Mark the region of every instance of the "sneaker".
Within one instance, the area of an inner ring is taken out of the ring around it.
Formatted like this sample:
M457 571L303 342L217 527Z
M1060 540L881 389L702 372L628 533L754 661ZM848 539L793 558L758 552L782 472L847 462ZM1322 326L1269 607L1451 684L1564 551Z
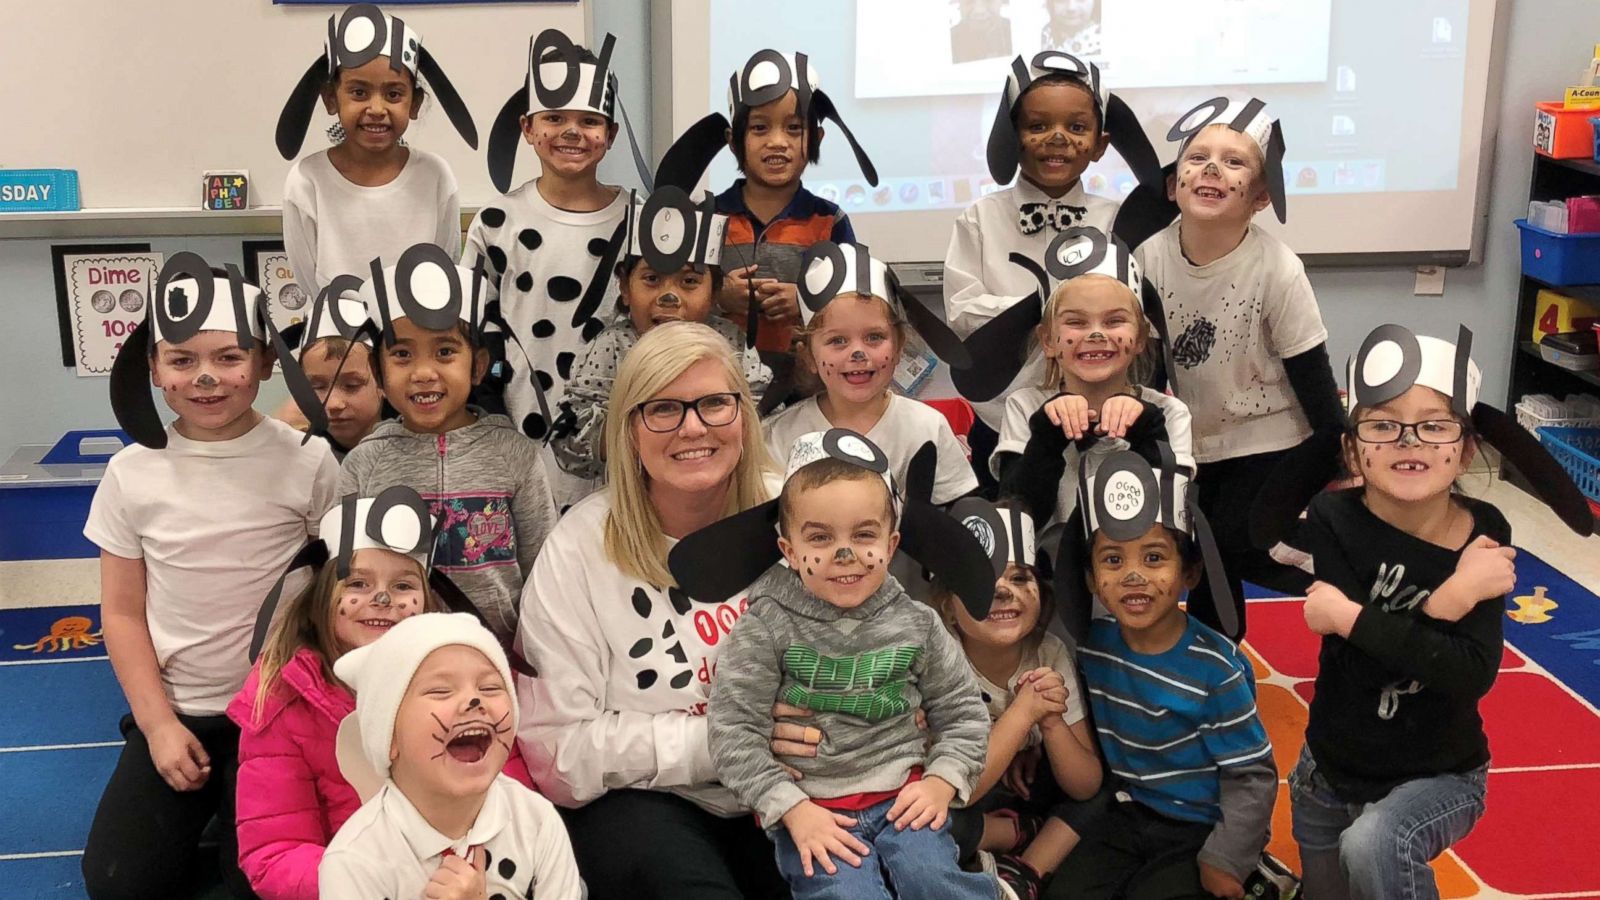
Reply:
M1044 877L1030 865L1017 856L1006 854L997 858L995 863L998 877L1004 889L1008 888L1018 900L1037 900L1041 890Z

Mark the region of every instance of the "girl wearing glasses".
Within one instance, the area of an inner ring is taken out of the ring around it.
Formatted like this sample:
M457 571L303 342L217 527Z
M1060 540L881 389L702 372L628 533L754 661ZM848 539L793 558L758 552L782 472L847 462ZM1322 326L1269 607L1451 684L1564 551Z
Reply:
M780 485L765 448L747 382L726 338L701 323L672 323L646 331L622 362L605 415L607 487L576 503L558 523L526 583L519 630L522 649L539 674L517 690L522 709L519 741L536 783L552 801L565 808L581 874L593 899L652 897L740 898L786 895L768 841L747 810L718 782L709 756L706 707L719 653L746 604L743 591L720 603L699 603L682 592L666 567L669 548L687 534L772 499Z
M1309 589L1303 613L1310 628L1323 637L1304 750L1290 778L1294 835L1301 851L1307 897L1409 898L1438 896L1429 862L1468 834L1484 809L1489 748L1477 706L1496 678L1502 655L1503 598L1516 583L1510 527L1497 508L1453 489L1475 458L1481 436L1491 439L1575 528L1588 533L1584 501L1553 461L1504 414L1476 402L1481 374L1467 356L1471 335L1464 329L1456 345L1387 324L1368 337L1350 370L1350 421L1344 440L1346 463L1361 485L1318 495L1309 507L1299 543L1312 556L1316 580Z

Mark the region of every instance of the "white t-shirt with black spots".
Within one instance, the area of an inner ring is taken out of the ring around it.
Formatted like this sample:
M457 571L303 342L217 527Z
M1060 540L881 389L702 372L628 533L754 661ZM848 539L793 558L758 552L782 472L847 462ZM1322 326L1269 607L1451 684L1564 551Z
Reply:
M927 404L891 393L889 404L881 417L865 436L885 453L897 485L904 486L911 459L926 443L933 442L937 450L932 502L943 506L977 489L978 481L971 468L966 452L943 415ZM790 406L763 421L763 430L769 450L780 464L786 463L791 448L798 438L812 432L824 432L833 427L821 410L816 396Z
M283 202L283 239L297 283L312 297L333 278L344 273L368 279L373 258L382 258L385 266L394 265L405 250L417 243L434 243L453 258L461 250L460 214L456 180L443 157L414 147L399 175L387 185L370 187L353 184L335 169L326 150L300 159L291 168L285 182Z
M448 853L467 860L480 847L486 854L484 878L489 897L536 897L540 900L577 900L585 894L564 824L551 802L502 773L492 782L476 820L463 838L455 841L434 829L392 781L388 781L341 826L324 853L317 873L320 896L356 900L420 897Z
M1310 436L1311 428L1291 389L1282 360L1309 351L1328 339L1312 288L1298 256L1282 242L1252 224L1238 248L1206 266L1191 265L1183 255L1179 237L1180 219L1145 242L1135 251L1148 279L1161 291L1176 369L1171 378L1173 388L1192 413L1195 459L1205 463L1291 448Z
M1061 718L1069 726L1085 719L1081 684L1078 680L1074 656L1062 640L1053 634L1046 632L1037 647L1023 655L1016 669L1003 685L991 682L973 666L983 701L990 715L991 723L996 722L1013 703L1016 695L1015 686L1022 675L1041 667L1047 667L1062 675L1068 692L1066 709ZM1036 725L1029 734L1025 748L1037 747L1043 739Z

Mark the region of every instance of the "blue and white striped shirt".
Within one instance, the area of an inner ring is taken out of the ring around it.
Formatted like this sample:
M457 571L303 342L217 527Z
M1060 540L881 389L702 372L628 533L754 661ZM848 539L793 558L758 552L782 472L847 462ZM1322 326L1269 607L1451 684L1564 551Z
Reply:
M1271 762L1271 746L1257 712L1255 683L1250 665L1232 642L1190 616L1182 637L1171 650L1150 656L1131 651L1114 619L1095 619L1079 652L1101 751L1111 771L1122 781L1133 798L1160 813L1179 820L1213 823L1221 819L1219 774L1227 768Z

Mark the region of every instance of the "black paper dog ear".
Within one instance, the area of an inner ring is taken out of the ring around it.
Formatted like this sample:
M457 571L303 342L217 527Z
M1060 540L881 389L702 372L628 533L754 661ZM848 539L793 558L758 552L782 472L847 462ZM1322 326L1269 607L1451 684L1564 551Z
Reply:
M1473 409L1471 418L1474 429L1500 452L1529 482L1535 494L1575 533L1586 537L1594 531L1594 516L1586 499L1567 473L1539 441L1518 424L1513 417L1480 401Z
M478 137L475 124L465 103L446 75L426 48L420 48L418 58L418 72L437 99L454 127L472 149L476 150L478 146Z
M985 402L999 396L1011 383L1026 364L1032 335L1042 320L1044 300L1049 291L1047 275L1037 262L1022 254L1013 253L1010 261L1031 271L1039 281L1040 288L981 326L963 341L972 364L965 368L952 366L951 376L954 385L962 396L972 402Z
M1126 245L1131 251L1170 225L1177 217L1180 211L1175 201L1168 199L1167 182L1176 173L1176 163L1161 168L1161 176L1149 183L1140 182L1123 202L1113 222L1112 233Z
M1158 368L1150 377L1148 386L1159 392L1165 392L1176 370L1163 302L1159 290L1146 278L1140 292L1143 312L1152 329L1153 339L1156 343Z
M330 555L326 542L320 538L307 544L291 559L286 568L266 597L256 618L252 638L248 652L248 660L253 664L257 660L269 633L281 601L281 597L285 582L289 575L299 569L309 567L315 569L327 564Z
M493 629L487 618L464 591L443 572L430 567L428 581L430 589L438 600L451 612L471 615L493 633ZM507 656L508 664L514 673L532 678L537 677L537 669L515 648L514 640L500 642Z
M851 149L862 173L869 185L876 187L879 182L877 170L849 128L843 120L834 104L825 92L814 91L810 100L815 104L819 119L829 119L837 125Z
M913 455L907 467L904 490L906 499L931 503L937 475L937 447L933 441L925 441Z
M995 579L990 558L971 531L944 511L928 503L907 497L902 511L899 529L901 537L899 550L918 563L960 598L968 613L978 620L986 618L993 600Z
M967 345L950 327L943 316L930 309L911 292L903 288L891 269L888 274L888 287L903 308L909 324L936 355L954 369L971 368L975 363Z
M1118 95L1110 94L1104 112L1104 130L1110 134L1110 143L1133 173L1140 184L1159 184L1164 192L1164 174L1158 155L1133 110ZM1015 144L1015 128L1008 129Z
M114 415L119 426L141 445L155 449L164 449L167 445L167 437L159 416L152 393L150 359L154 337L148 316L128 335L114 359L110 376L110 398Z
M305 333L309 323L309 319L302 319L279 331L285 343L292 348L298 348L303 342Z
M724 601L744 590L782 558L776 530L778 503L773 500L720 520L681 539L668 554L669 570L687 595L698 601L713 603Z
M293 350L294 344L290 342L284 334L278 331L267 309L266 303L258 304L258 312L267 340L275 351L288 392L308 424L307 439L312 436L327 437L330 423L323 401L311 384ZM231 279L238 276L237 269L229 263L228 269Z
M495 118L488 136L487 163L491 181L498 192L507 193L511 188L516 155L522 140L521 119L529 107L530 91L525 82L504 104Z
M729 120L720 113L711 113L690 126L669 148L656 168L655 179L656 186L675 186L687 193L692 192L716 156L728 146L728 134L731 128Z
M275 141L277 148L284 159L291 160L297 156L302 146L318 101L328 80L329 61L325 51L310 66L303 74L293 89L281 112L276 128Z
M1249 535L1253 546L1265 551L1296 533L1300 516L1312 499L1336 477L1341 443L1341 433L1329 431L1315 431L1305 441L1287 452L1265 477L1265 484L1271 485L1271 489L1259 491L1250 509Z
M640 150L639 145L619 92L615 92L615 107L627 136L631 153L643 187L648 192L654 191L654 176Z
M1266 168L1268 193L1275 213L1280 223L1286 222L1286 192L1283 168L1283 161L1286 150L1280 122L1274 121L1271 127L1267 148L1264 154Z
M1070 516L1062 529L1056 552L1052 559L1054 596L1058 619L1076 644L1081 645L1086 637L1093 614L1093 595L1088 585L1091 570L1089 541L1085 537L1084 515L1080 505Z
M1010 84L1009 78L1002 86L995 115L986 146L986 161L991 177L997 185L1008 184L1015 176L1019 164L1020 146L1015 127L1011 121L1008 100Z
M614 280L611 274L624 251L627 238L628 218L625 214L623 220L616 226L596 269L596 276L592 277L577 305L571 321L572 328L580 328L597 313ZM532 367L530 359L530 372Z
M1242 633L1237 609L1210 524L1199 507L1197 492L1189 491L1186 501L1193 536L1201 555L1217 621L1223 634L1231 640L1237 641Z

